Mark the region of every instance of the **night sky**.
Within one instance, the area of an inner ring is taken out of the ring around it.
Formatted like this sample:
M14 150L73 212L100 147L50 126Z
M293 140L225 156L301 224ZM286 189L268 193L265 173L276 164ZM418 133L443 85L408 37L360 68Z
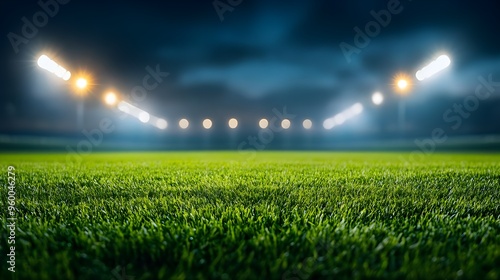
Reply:
M366 105L363 114L330 134L361 135L377 138L387 135L398 135L397 110L401 97L394 90L394 78L397 73L406 73L415 81L409 93L404 97L407 108L406 133L412 137L428 136L438 126L451 135L483 135L500 133L500 84L461 121L443 118L443 114L457 104L470 103L480 82L478 76L500 82L500 64L499 9L494 1L393 1L235 1L87 1L75 0L58 2L41 0L41 3L57 3L58 9L31 38L23 38L23 17L33 24L33 15L44 9L35 1L3 1L0 5L2 24L0 90L0 135L47 135L80 134L74 120L78 98L67 83L36 67L36 60L41 53L48 53L75 75L85 72L93 76L93 86L85 98L85 127L92 130L104 116L113 119L117 127L115 136L138 133L157 136L163 133L132 118L120 119L117 111L102 104L101 94L111 89L121 94L123 98L155 115L166 119L169 123L166 134L178 134L177 120L184 117L190 120L192 131L201 130L201 120L211 118L215 124L213 133L225 138L228 118L235 117L240 120L240 133L237 137L243 139L257 129L257 123L262 117L273 118L273 108L293 115L292 126L296 133L305 133L300 126L305 117L313 120L315 129L308 133L325 134L321 126L322 121L358 101ZM356 26L362 30L383 10L392 9L391 19L365 44L349 55L343 53L341 43L355 47ZM431 79L421 82L413 78L416 71L443 52L452 58L451 66ZM148 67L170 73L141 100L131 97L132 88L142 85ZM375 90L385 94L385 102L379 108L371 104L370 97ZM24 39L13 44L13 37Z

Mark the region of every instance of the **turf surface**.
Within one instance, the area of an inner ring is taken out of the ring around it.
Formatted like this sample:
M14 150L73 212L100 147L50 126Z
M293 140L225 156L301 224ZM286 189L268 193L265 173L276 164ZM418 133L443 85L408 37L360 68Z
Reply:
M17 218L16 249L16 278L21 279L262 279L314 279L401 278L500 279L500 155L440 154L409 160L409 154L387 153L302 153L272 152L260 153L255 157L234 152L180 153L128 153L94 154L84 157L81 162L68 162L65 154L1 154L2 181L7 183L7 166L15 165ZM6 230L7 188L1 190L3 228L0 242L2 255L1 279L11 279L13 274L7 270L6 259L8 234Z

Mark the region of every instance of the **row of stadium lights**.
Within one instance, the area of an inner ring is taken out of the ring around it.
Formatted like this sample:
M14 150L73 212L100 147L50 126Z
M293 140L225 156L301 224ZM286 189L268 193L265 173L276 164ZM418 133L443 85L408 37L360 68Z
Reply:
M152 115L145 111L125 101L119 101L118 96L113 92L108 92L104 94L103 100L106 104L111 106L115 106L121 111L135 117L140 121L144 123L149 123L160 129L166 129L168 125L166 120ZM350 119L362 113L364 109L362 103L357 103L342 112L330 118L326 119L323 123L323 127L328 130L332 129L333 127L341 125ZM420 81L427 79L448 67L451 63L450 57L442 55L420 70L416 72L416 78ZM67 82L71 77L71 72L67 70L46 55L41 55L37 61L37 65ZM409 85L408 78L404 75L400 75L396 77L396 89L401 92L407 91ZM89 85L86 77L77 77L75 84L78 89L83 90ZM379 92L375 92L372 96L372 101L376 106L380 105L384 102L384 98L383 94ZM187 129L189 126L189 121L183 117L178 124L181 129ZM303 129L311 129L314 123L309 119L305 119L302 123ZM229 128L234 129L238 127L238 120L232 117L228 122ZM203 127L208 130L214 125L210 119L204 119L202 123ZM262 129L268 128L269 124L268 119L261 119L258 126ZM291 121L284 118L281 122L281 128L288 129L291 125Z

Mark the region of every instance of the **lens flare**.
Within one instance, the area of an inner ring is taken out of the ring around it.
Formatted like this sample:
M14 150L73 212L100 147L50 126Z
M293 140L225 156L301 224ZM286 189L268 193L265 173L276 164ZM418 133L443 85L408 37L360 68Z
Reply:
M111 105L115 105L118 100L117 95L113 92L109 92L104 95L104 102L108 105L113 106Z
M394 80L394 85L396 92L400 93L401 94L406 94L410 89L412 85L411 83L411 79L407 74L403 73L399 73L395 75Z
M83 89L87 87L88 83L86 79L84 78L78 78L76 82L76 86L80 89Z

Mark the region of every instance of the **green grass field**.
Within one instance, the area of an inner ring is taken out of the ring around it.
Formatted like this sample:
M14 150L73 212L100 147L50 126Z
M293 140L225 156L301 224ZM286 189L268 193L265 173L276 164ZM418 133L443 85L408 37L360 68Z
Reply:
M408 154L388 153L322 153L270 152L260 153L254 158L235 152L184 152L180 153L124 153L94 154L84 157L81 163L67 163L65 154L2 154L0 160L2 168L2 221L4 225L1 237L2 279L207 279L356 279L360 278L479 279L500 279L500 155L438 154L407 163ZM16 246L16 273L9 272L6 265L7 243L7 168L10 164L15 166L17 219Z

